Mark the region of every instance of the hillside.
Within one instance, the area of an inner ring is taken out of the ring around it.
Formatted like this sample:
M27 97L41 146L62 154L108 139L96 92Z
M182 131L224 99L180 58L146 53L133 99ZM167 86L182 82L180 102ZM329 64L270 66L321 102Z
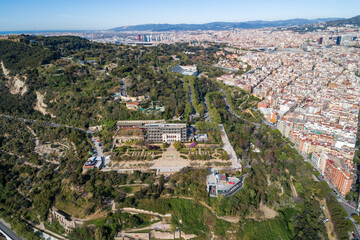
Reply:
M360 15L347 19L342 19L331 21L326 22L327 26L341 26L349 24L360 26Z
M124 26L111 29L109 31L115 31L119 32L126 31L184 31L207 30L213 30L217 31L222 30L226 30L239 28L246 29L252 29L268 27L286 27L298 25L310 24L329 21L332 20L339 20L332 18L320 18L316 19L295 19L272 21L265 21L257 20L259 21L236 22L216 22L201 24L148 24L129 26Z
M315 182L313 174L317 173L278 131L261 124L261 118L245 111L236 116L227 109L227 101L249 110L261 100L236 87L224 85L213 80L226 73L212 65L220 60L214 53L222 51L225 46L210 42L206 48L182 43L143 48L122 45L94 43L77 37L45 37L22 36L9 40L0 40L0 167L0 217L11 223L15 231L28 239L40 239L25 222L29 221L41 225L58 234L67 234L67 239L113 239L118 232L129 230L137 234L140 229L166 225L167 231L179 229L187 234L195 234L198 239L327 239L324 216L319 200L326 201L334 226L334 233L341 239L346 239L352 228L351 222L344 218L344 211L334 197L326 182ZM147 143L137 137L112 148L116 135L137 134L133 129L120 130L115 123L119 120L138 120L165 119L169 122L180 122L195 126L199 132L206 132L213 142L223 143L218 124L222 124L236 153L247 166L242 172L223 168L222 173L242 178L245 174L243 188L230 197L210 198L206 186L208 167L213 166L207 157L216 155L226 162L229 157L218 145L206 143L201 149L199 144L192 150L177 141L179 149L160 143ZM165 177L148 168L169 150L171 154L166 155L167 162L179 155L179 160L200 161L207 164L205 168L196 163ZM96 141L106 156L111 156L111 162L102 169L83 169L84 164L95 152ZM66 232L62 223L50 220L55 208L73 220L81 222ZM178 65L196 65L199 72L206 73L198 77L181 75L169 70ZM141 109L128 109L125 102L115 97L126 91L125 97L138 97ZM133 170L121 173L115 170L107 171L111 164L121 167L130 162ZM100 125L99 131L88 132L89 126ZM133 214L122 210L130 208L143 213ZM22 84L21 91L13 91L14 84ZM154 103L162 106L164 111L154 109ZM209 112L211 121L206 121L205 112ZM191 51L195 54L186 55L184 51ZM139 170L138 165L146 166Z

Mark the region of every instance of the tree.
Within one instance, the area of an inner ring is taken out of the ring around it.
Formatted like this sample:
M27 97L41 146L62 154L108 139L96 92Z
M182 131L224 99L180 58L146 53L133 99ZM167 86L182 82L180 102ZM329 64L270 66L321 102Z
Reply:
M45 221L50 207L51 206L51 202L50 197L48 192L44 191L40 192L42 193L36 195L34 198L34 208L36 209L40 216L41 220Z
M230 159L229 158L229 156L227 152L226 151L222 151L224 152L221 154L221 159L226 160Z
M174 146L178 152L179 151L180 151L183 146L183 144L181 142L177 141L174 142Z
M104 227L98 227L97 229L96 227L95 234L95 240L106 240L110 238L108 237L110 237L108 232L106 228Z
M162 174L159 179L159 185L162 190L164 187L165 182L164 175Z
M166 142L165 141L162 145L162 149L165 149L169 147L169 144Z

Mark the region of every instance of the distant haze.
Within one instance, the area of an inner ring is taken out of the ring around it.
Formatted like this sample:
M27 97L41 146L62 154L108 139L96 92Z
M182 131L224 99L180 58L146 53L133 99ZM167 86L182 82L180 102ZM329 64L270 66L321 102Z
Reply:
M200 24L216 22L240 22L260 20L269 21L284 19L295 19L300 18L305 19L328 18L348 18L359 15L360 0L293 0L289 1L281 0L258 0L254 1L244 0L184 0L180 1L170 0L138 0L134 1L116 0L60 0L45 1L41 0L20 0L14 1L2 0L0 10L0 31L50 30L101 30L115 28L121 26L137 25L149 23L190 24Z

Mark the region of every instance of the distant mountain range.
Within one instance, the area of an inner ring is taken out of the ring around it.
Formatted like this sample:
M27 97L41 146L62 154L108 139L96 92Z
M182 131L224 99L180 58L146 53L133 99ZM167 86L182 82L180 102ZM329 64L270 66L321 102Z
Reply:
M325 24L328 26L340 26L348 24L351 24L360 26L360 15L356 16L352 18L346 19L341 19L337 20L329 21Z
M313 24L321 22L335 21L343 21L343 18L319 18L315 19L295 19L272 21L265 21L257 20L259 21L236 22L216 22L201 24L148 24L129 26L125 26L109 29L111 31L115 31L119 32L126 31L181 31L211 30L229 30L237 28L250 29L262 28L267 27L288 27L292 26L309 24Z

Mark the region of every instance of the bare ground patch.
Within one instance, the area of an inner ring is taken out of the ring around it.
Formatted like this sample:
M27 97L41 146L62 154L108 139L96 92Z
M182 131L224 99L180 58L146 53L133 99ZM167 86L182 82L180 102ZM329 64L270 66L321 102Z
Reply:
M251 214L247 217L245 218L248 218L256 220L260 220L272 219L278 216L278 212L273 209L272 209L265 205L261 202L259 208L256 210Z

